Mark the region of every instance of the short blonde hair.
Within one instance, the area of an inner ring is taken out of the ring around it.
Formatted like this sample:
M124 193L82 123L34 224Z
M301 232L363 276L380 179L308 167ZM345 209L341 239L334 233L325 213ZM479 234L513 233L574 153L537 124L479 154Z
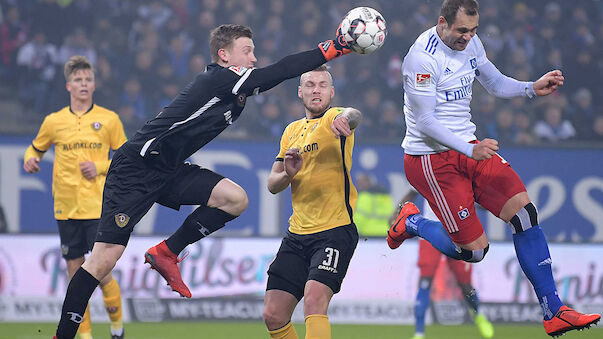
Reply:
M69 81L71 76L76 72L80 70L91 70L94 74L94 69L88 59L84 56L79 55L75 55L71 57L65 64L64 69L64 74L66 81Z

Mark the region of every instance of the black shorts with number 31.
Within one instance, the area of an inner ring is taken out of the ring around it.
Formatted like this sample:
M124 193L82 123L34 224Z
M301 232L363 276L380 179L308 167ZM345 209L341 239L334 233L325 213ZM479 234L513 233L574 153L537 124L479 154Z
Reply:
M351 224L311 234L301 235L292 233L288 231L283 239L275 258L268 270L267 290L277 289L288 292L295 296L299 302L303 296L305 284L309 280L315 280L329 286L334 293L339 292L350 262L358 242L358 233L355 225Z

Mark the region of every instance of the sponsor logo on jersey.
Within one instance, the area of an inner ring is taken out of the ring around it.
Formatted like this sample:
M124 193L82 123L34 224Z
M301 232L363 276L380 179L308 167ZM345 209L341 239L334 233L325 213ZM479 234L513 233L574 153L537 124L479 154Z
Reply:
M449 75L453 73L453 71L447 67L446 68L444 72L444 75Z
M242 76L247 70L247 68L240 66L231 66L227 68L232 71L239 76Z
M477 67L477 65L476 58L471 58L469 61L472 69L476 69Z
M338 273L338 270L336 268L324 265L320 265L319 264L318 269L323 270L336 274Z
M127 214L123 213L119 213L115 215L115 221L118 227L122 228L126 226L128 223L130 218Z
M316 151L320 148L319 147L318 143L314 142L316 143L309 144L302 146L300 150L300 154L303 153L314 151Z
M463 220L469 217L470 215L470 213L467 208L465 208L458 212L458 213L460 220Z
M93 123L92 124L92 128L96 131L100 130L102 126L100 122L95 122Z
M101 149L103 145L102 143L98 142L92 142L88 143L84 142L74 142L76 143L68 144L64 144L63 143L62 148L64 151L68 151L82 149Z
M431 83L431 74L427 73L427 74L418 73L416 74L415 85L417 87L429 87Z

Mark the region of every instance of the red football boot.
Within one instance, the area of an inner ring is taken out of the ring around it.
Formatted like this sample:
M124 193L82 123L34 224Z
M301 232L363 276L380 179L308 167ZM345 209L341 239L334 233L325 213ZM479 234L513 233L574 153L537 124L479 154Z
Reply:
M149 263L151 265L150 269L155 269L167 282L169 286L183 297L190 298L192 296L190 291L183 281L177 264L185 258L179 260L177 255L171 252L163 240L161 243L149 249L145 254L145 263Z
M600 314L582 314L564 305L559 310L553 318L549 320L543 320L544 327L547 334L553 337L556 337L561 335L568 331L575 330L581 330L589 327L599 322L600 318Z
M420 213L419 209L417 207L414 203L410 202L406 202L401 208L399 213L396 219L388 231L387 238L387 243L391 249L396 249L401 245L404 240L414 237L406 232L406 227L405 222L408 216Z

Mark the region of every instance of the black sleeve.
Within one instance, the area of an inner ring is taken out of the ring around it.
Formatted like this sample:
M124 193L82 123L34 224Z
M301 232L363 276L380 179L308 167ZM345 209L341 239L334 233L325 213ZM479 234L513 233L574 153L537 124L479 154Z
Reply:
M253 69L249 75L244 81L240 86L237 93L243 92L249 95L258 94L253 92L257 89L261 92L266 91L277 85L285 80L299 76L304 73L313 70L327 61L318 47L312 50L290 55L273 64L263 68Z

